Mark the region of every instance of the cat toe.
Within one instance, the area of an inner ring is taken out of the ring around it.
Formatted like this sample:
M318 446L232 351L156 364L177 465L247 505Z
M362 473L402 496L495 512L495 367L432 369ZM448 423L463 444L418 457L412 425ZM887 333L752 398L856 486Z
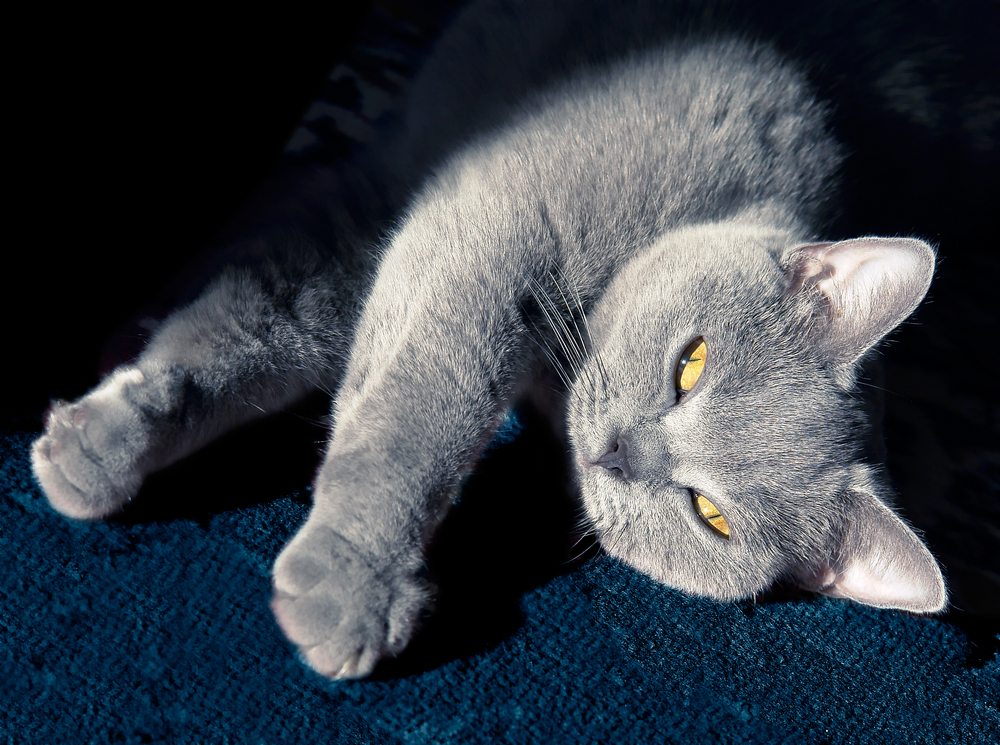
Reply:
M424 603L424 593L414 578L389 570L377 571L349 544L327 527L305 529L282 553L275 565L271 607L277 622L286 637L297 646L305 664L322 675L335 679L364 677L371 673L380 659L398 654L412 638L416 620Z
M343 664L337 673L335 677L339 679L343 679L357 677L359 673L361 656L361 652L357 652L349 657Z
M359 641L348 637L332 639L324 643L301 650L303 659L310 668L327 678L338 680L363 678L371 674L382 655L378 645L364 644L357 645Z
M99 519L113 513L118 508L118 500L107 494L105 489L95 488L95 484L89 483L87 488L82 488L70 477L79 475L72 472L68 475L62 464L66 462L67 448L62 440L42 436L32 447L32 460L35 476L53 509L66 516L81 520L92 520Z
M91 519L95 518L94 511L86 504L88 496L67 480L59 467L53 460L60 455L62 448L58 441L43 436L34 443L31 456L36 479L41 486L51 506L57 511L67 516L79 519Z
M318 592L310 593L299 597L276 594L271 603L272 610L280 627L287 638L298 646L306 648L322 643L329 637L332 629L338 626L343 616L343 608L331 588L323 588Z
M121 468L112 454L103 454L88 435L88 425L94 417L93 411L85 405L73 405L56 402L45 416L45 430L32 446L31 457L35 477L53 508L62 514L79 520L92 520L104 518L116 512L131 498L138 486L126 468Z

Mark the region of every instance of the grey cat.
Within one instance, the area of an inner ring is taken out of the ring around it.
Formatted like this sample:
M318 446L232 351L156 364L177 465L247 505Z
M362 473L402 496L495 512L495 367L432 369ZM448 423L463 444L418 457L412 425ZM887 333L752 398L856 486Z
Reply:
M885 478L860 455L866 428L855 387L856 367L868 351L913 311L928 289L936 261L931 247L917 239L868 237L830 243L815 235L842 154L803 75L768 47L731 38L667 34L659 8L636 0L633 4L588 2L482 2L461 14L413 85L403 126L380 148L311 182L307 200L236 246L241 253L194 302L172 313L143 352L78 402L55 404L32 453L35 475L55 509L77 519L99 519L120 510L138 493L144 478L245 421L282 409L317 387L335 391L331 432L307 521L276 559L272 607L282 629L314 670L331 677L361 677L408 644L428 594L418 577L426 545L511 402L535 396L556 416L568 438L585 513L604 550L668 586L724 601L749 597L780 581L883 608L933 614L947 604L942 574L927 548L888 506ZM369 251L384 215L396 225L378 252ZM303 215L318 212L333 230L310 230ZM553 375L563 380L562 394L551 395Z

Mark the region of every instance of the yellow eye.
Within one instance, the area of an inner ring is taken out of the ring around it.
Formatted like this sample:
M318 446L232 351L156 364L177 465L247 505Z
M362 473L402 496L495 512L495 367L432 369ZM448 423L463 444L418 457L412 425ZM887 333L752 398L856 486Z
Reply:
M707 356L707 345L702 337L696 337L684 350L678 362L675 378L675 386L679 394L686 393L693 389L703 372Z
M730 539L730 531L726 520L712 502L705 497L697 493L693 493L693 503L696 511L699 516L708 526L711 530L726 539Z

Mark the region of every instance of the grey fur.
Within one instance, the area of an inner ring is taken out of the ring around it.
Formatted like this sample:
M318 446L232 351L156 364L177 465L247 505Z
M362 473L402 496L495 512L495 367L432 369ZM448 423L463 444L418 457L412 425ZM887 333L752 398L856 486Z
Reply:
M606 3L484 2L461 16L415 85L406 125L376 160L326 176L316 190L338 231L327 248L306 230L278 226L245 249L257 259L229 268L196 302L171 316L141 356L77 403L57 405L32 453L36 476L56 509L76 518L101 518L119 509L137 493L143 478L235 425L283 407L314 387L336 389L332 430L308 520L275 563L273 608L282 628L315 670L334 677L361 676L406 645L427 595L417 578L425 544L510 401L528 392L539 370L553 363L568 385L565 420L586 513L606 551L670 586L724 600L749 597L781 579L882 607L934 613L946 604L942 576L928 550L883 502L888 488L858 454L865 427L853 390L854 367L865 352L912 311L927 290L934 264L932 248L913 238L816 243L813 232L841 157L804 78L768 48L733 39L669 39L646 2L608 16ZM679 353L697 335L708 343L708 363L696 389L679 397L672 380ZM691 506L692 489L712 499L730 524L728 541L706 528ZM372 274L365 249L380 218L401 214ZM373 189L368 222L339 210L363 188ZM615 461L601 458L622 443Z

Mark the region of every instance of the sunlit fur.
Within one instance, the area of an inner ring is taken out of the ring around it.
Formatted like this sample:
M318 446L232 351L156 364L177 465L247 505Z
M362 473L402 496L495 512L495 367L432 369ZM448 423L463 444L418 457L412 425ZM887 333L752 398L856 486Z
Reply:
M104 519L135 498L145 477L245 421L282 409L313 389L334 392L331 431L313 487L311 514L274 563L272 608L278 623L312 669L332 677L361 677L409 643L429 595L420 573L428 541L509 404L554 369L568 390L567 428L587 522L607 552L668 585L722 600L751 596L778 578L880 607L935 613L946 604L940 570L920 540L881 501L888 489L879 473L856 457L863 427L853 387L855 361L912 311L930 285L935 253L920 240L874 238L815 244L842 154L803 72L765 43L712 26L708 3L580 0L485 0L462 12L419 74L395 129L380 143L299 186L254 235L231 246L233 259L196 299L167 317L140 356L76 403L56 402L32 453L35 475L55 509L77 519ZM696 335L706 339L710 359L696 387L679 400L672 383L678 355ZM732 535L727 542L706 528L692 508L690 489L706 495L725 514ZM629 445L616 466L603 457L617 437Z

